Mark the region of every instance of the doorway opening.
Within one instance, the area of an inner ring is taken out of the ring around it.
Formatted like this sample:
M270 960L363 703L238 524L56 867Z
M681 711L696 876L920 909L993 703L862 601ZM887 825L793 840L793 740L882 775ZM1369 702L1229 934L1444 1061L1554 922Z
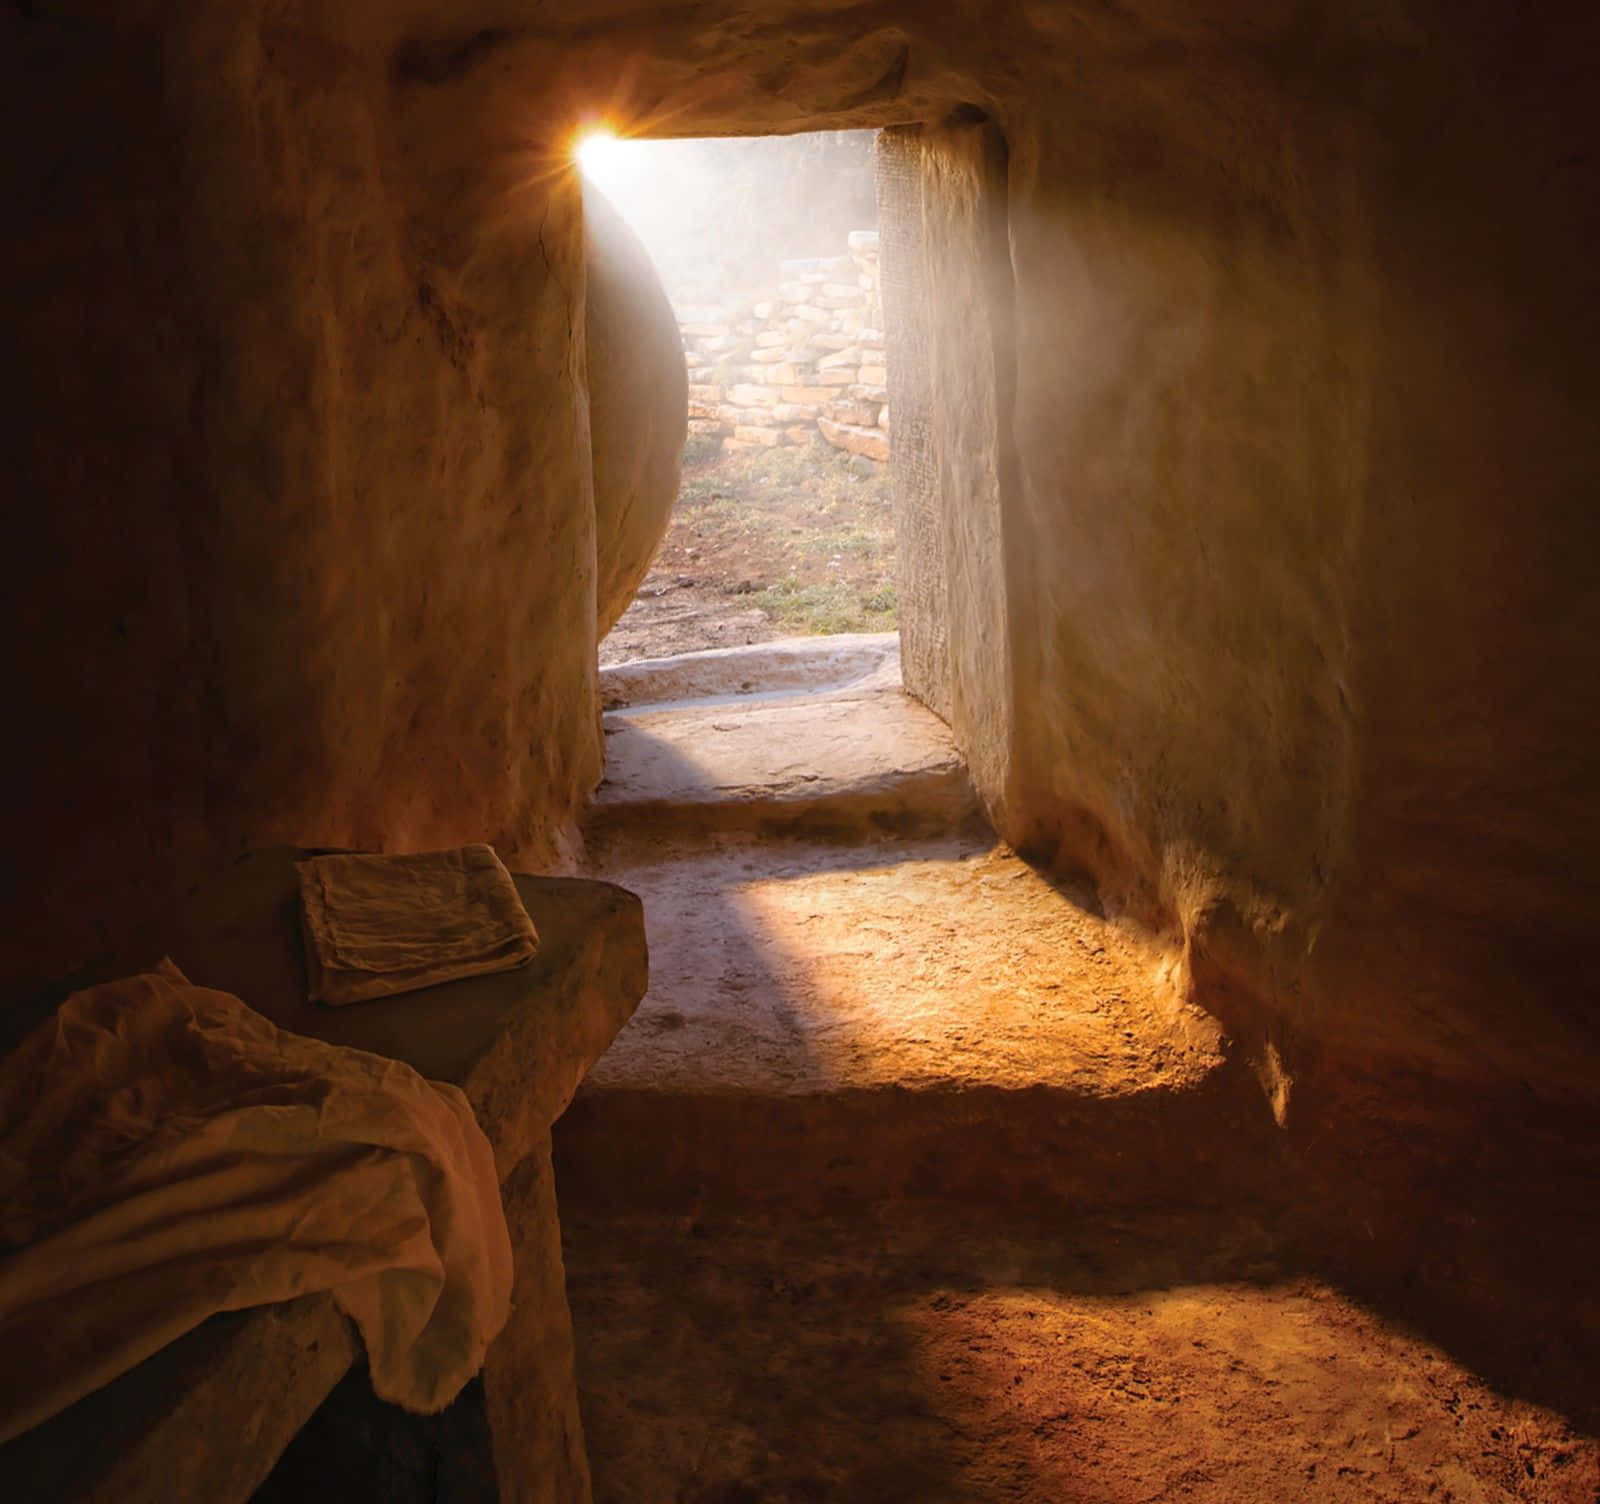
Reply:
M689 385L689 428L679 494L669 529L631 606L600 645L601 666L805 636L893 633L898 626L895 525L889 461L891 412L875 179L878 132L857 129L775 137L624 141L602 133L588 135L577 151L588 188L602 192L642 242L666 287L681 333Z

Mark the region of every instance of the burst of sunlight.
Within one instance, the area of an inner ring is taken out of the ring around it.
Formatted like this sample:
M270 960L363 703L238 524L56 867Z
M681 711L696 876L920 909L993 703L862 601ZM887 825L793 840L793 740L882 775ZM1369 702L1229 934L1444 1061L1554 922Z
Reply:
M622 135L608 125L596 125L581 132L574 146L574 156L586 180L601 190L626 217L632 219L642 206L671 198L674 191L670 172L664 179L661 170L661 153L672 152L677 143L632 139Z
M662 227L671 227L672 233L683 236L684 202L696 182L696 153L700 143L640 138L604 123L596 123L578 132L571 151L587 185L601 193L649 246Z
M621 141L613 130L605 126L597 126L586 130L578 136L574 150L574 156L583 170L592 176L604 172L608 165L616 162L621 154Z

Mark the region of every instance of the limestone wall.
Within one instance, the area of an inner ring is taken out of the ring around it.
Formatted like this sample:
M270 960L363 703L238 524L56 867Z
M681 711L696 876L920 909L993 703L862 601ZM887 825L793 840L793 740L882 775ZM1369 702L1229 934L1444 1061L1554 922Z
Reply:
M690 432L729 451L785 445L807 447L819 440L880 463L889 461L889 413L877 231L851 232L846 255L780 261L771 294L729 305L677 305L689 377Z

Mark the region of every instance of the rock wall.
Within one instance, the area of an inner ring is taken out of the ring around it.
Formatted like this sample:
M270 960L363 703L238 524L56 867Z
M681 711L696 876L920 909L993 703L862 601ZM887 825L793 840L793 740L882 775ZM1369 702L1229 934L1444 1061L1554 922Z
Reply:
M1582 262L1600 198L1581 189L1570 142L1593 138L1571 68L1550 48L1477 9L1472 20L1411 9L1403 45L1387 30L1346 35L1341 69L1296 52L1295 82L1229 47L1174 72L1109 70L1051 119L1008 110L1008 226L1016 327L1015 487L1002 490L1015 705L1006 829L1029 849L1092 868L1105 888L1181 938L1188 978L1264 1061L1280 1109L1293 1078L1329 1056L1419 1063L1452 1076L1594 1080L1600 1016L1573 966L1595 891L1579 873L1600 837L1596 752L1575 731L1600 708L1600 686L1573 634L1594 616L1596 426L1580 414L1593 397L1594 262Z
M677 307L689 378L689 432L728 450L810 445L819 440L882 464L889 460L889 413L877 231L854 231L849 236L847 255L782 260L771 294L736 304Z
M967 122L918 131L917 171L921 187L922 304L915 312L928 333L929 394L933 436L935 526L945 579L949 720L997 829L1013 834L1020 828L1014 785L1017 754L1015 703L1030 692L1018 683L1012 658L1011 593L1014 589L1004 510L1015 488L1005 421L1013 405L1012 288L1007 250L1006 151L1003 137L992 121Z
M903 127L879 132L874 160L882 239L881 258L891 404L896 415L890 478L894 512L899 637L904 687L949 723L952 715L948 582L934 440L931 344L933 325L926 302L930 280L923 209L923 128Z

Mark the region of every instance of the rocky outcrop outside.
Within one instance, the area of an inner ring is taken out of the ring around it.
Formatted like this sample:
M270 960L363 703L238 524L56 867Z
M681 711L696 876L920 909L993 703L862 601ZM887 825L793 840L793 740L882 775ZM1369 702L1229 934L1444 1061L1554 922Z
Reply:
M730 450L810 445L820 440L881 464L889 459L889 417L877 231L859 230L849 233L845 255L780 261L777 284L767 296L727 303L675 302L688 367L690 434Z

